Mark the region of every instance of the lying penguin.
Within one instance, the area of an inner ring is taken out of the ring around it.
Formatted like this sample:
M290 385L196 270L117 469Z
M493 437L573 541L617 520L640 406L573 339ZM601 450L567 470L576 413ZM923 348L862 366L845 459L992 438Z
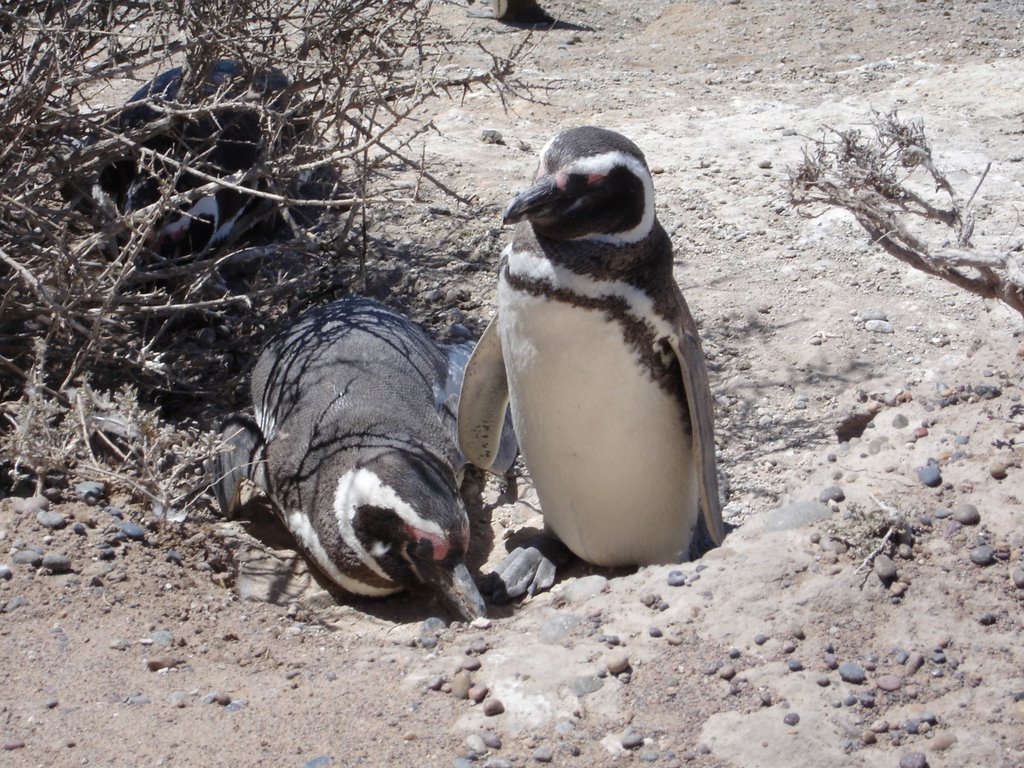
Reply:
M674 278L671 241L655 216L653 180L641 150L625 136L601 128L585 127L564 131L544 146L534 184L517 196L504 213L504 223L518 225L500 260L497 311L466 368L458 416L459 443L468 460L486 468L497 454L500 425L509 404L519 445L539 498L547 532L583 560L603 567L677 562L695 558L724 539L715 462L712 403L697 328ZM516 550L495 570L497 597L512 597L550 587L555 575L554 549L541 543Z
M491 18L508 23L532 25L537 24L551 24L556 21L534 0L489 0L490 10L485 12L474 12L469 15L485 18Z
M312 311L270 341L254 367L251 383L255 420L233 415L221 429L227 449L219 455L214 490L223 513L231 517L239 505L240 481L247 478L263 489L303 553L334 583L355 595L384 596L422 583L435 590L466 620L485 614L485 604L463 560L469 543L469 521L458 490L463 461L455 442L455 409L467 351L461 346L441 347L417 324L369 299L352 296ZM508 429L497 465L507 470L515 456L514 438Z
M205 74L194 93L181 92L186 75L180 66L166 71L138 90L105 129L137 138L142 147L172 160L128 153L102 167L88 195L78 194L103 207L126 215L158 202L168 184L180 193L208 183L208 177L222 178L253 169L270 150L271 137L266 136L255 104L284 114L288 105L289 78L276 69L247 74L237 62L218 59ZM225 185L185 205L158 223L147 241L152 250L167 258L217 247L241 235L270 216L272 209L263 199ZM253 101L254 107L217 108L205 114L188 116L175 113L182 105L196 107L213 103L218 95L232 100ZM294 141L302 121L293 120L278 139L285 145ZM235 186L265 186L259 179L248 179ZM206 176L188 172L192 167ZM177 162L187 167L180 171Z

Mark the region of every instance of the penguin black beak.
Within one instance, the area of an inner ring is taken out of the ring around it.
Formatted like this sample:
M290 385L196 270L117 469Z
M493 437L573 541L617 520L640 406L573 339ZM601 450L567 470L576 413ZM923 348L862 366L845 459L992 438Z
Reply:
M548 174L538 179L536 183L516 196L506 209L503 215L503 225L515 224L525 220L535 221L556 217L564 206L566 198L564 190L558 187L555 174Z
M486 614L486 605L463 559L459 557L453 561L449 559L438 563L435 567L421 568L421 572L428 584L443 595L446 602L467 622Z

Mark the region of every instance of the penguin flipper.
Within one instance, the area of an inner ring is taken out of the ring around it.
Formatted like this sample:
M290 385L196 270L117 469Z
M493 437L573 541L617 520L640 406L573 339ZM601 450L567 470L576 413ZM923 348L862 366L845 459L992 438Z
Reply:
M698 470L699 500L702 516L694 535L694 544L699 544L701 539L708 540L707 546L691 546L689 554L692 559L701 555L706 550L720 545L725 537L719 495L713 427L713 402L711 398L705 361L696 325L677 287L677 295L682 312L682 324L672 345L679 364L686 396L693 438L694 455Z
M491 469L501 455L508 453L508 444L506 439L504 451L502 445L509 399L509 391L500 338L497 331L497 314L487 327L467 363L460 393L457 423L459 448L469 462L484 469Z
M215 471L213 490L222 514L229 519L233 517L240 505L240 489L242 480L249 480L262 488L266 487L266 473L264 459L266 445L263 434L255 422L241 415L232 415L223 422L220 433L224 447L217 455L214 463Z
M557 568L569 560L571 553L559 540L547 535L539 535L527 542L525 546L517 547L505 557L495 570L486 576L482 585L484 591L493 603L504 603L525 595L532 596L538 592L547 590L554 584Z

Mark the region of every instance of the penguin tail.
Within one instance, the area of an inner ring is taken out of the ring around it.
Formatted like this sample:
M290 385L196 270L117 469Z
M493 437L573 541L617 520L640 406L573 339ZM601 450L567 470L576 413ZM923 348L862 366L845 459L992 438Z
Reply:
M251 419L240 415L232 415L223 422L220 433L222 446L214 461L213 491L222 514L229 519L233 517L240 505L242 480L247 480L265 488L265 468L264 459L266 442L260 429Z

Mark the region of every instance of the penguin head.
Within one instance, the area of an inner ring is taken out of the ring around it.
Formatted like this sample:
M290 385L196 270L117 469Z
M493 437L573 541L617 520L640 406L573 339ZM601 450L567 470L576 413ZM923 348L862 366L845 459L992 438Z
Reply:
M529 220L538 236L558 240L588 239L618 244L640 242L651 232L655 221L653 181L642 152L631 140L616 132L598 127L586 126L568 130L557 135L544 146L534 184L516 197L504 212L503 220L506 225Z
M422 585L439 595L465 619L470 620L486 613L486 607L464 561L469 541L469 523L450 466L432 452L411 447L380 452L343 475L338 484L334 507L342 537L373 572L400 587L415 589Z

